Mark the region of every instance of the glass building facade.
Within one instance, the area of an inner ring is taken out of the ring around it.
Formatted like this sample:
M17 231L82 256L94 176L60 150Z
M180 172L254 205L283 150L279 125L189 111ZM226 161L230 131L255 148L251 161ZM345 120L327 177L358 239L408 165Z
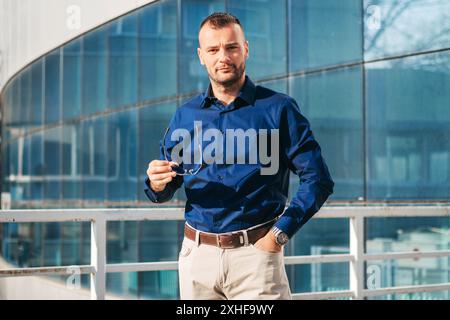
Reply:
M185 100L207 88L209 80L197 57L198 27L203 18L215 11L229 11L242 21L250 49L246 72L256 83L290 95L298 101L301 111L309 120L335 182L335 192L328 201L329 205L386 203L449 202L450 196L450 3L446 0L167 0L157 1L88 32L35 60L13 77L1 92L2 125L1 164L1 198L8 197L13 208L152 207L142 189L149 161L158 157L158 144L173 113ZM27 224L0 224L1 255L8 261L19 266L39 266L90 264L90 226L84 223L59 223ZM182 222L120 222L108 224L108 263L176 260L182 235ZM429 230L449 228L449 218L406 219L381 218L367 220L367 252L378 252L422 248L425 242L435 249L450 249L450 236ZM304 226L286 248L286 255L345 253L349 250L348 221L340 219L315 219ZM139 298L178 298L177 271L107 274L108 291ZM434 258L429 263L382 261L373 264L383 270L382 286L450 282L449 258ZM287 270L293 292L337 290L348 290L348 263L288 266ZM168 206L184 207L185 193L180 189ZM449 292L420 294L414 298L449 298ZM294 193L299 183L293 174L289 192ZM382 297L400 299L413 297L397 295Z

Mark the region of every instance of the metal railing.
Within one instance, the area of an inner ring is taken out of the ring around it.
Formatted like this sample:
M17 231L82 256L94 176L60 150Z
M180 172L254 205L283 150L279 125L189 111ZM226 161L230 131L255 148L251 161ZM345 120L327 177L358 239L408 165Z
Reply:
M364 252L365 230L365 218L396 217L450 217L450 205L440 205L436 206L360 206L324 207L312 218L348 218L350 226L350 239L349 254L336 254L297 256L285 256L285 265L321 263L349 262L349 290L320 292L298 293L293 294L293 299L320 299L341 298L362 299L366 297L396 294L450 290L450 283L443 283L428 285L417 285L371 289L364 289L365 274L364 265L366 261L381 260L446 257L450 257L450 250L397 252L370 254ZM132 272L174 270L178 269L177 261L136 263L106 264L106 225L108 221L146 221L183 220L184 208L136 208L134 209L72 209L50 210L0 210L0 223L51 222L91 222L91 260L90 265L77 265L80 274L90 274L90 284L91 299L105 299L106 283L106 273L119 272ZM0 277L9 277L66 274L75 266L63 266L61 267L17 268L4 270L0 270Z

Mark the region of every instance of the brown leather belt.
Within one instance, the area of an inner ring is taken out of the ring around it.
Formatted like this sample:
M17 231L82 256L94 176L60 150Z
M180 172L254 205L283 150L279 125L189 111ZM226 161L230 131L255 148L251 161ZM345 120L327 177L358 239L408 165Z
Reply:
M245 236L245 232L241 230L242 231L238 231L227 233L218 234L206 233L199 231L199 244L204 244L216 246L224 249L228 249L237 248L246 245ZM248 230L247 231L248 244L253 244L265 235L272 227L273 223L269 223L254 229ZM189 226L190 225L185 224L184 235L189 239L195 241L196 239L196 230Z

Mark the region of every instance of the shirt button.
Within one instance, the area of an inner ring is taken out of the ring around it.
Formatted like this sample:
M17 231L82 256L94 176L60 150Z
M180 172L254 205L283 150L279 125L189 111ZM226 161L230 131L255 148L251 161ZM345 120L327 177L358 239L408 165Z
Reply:
M219 180L223 180L223 177L220 175L217 176Z

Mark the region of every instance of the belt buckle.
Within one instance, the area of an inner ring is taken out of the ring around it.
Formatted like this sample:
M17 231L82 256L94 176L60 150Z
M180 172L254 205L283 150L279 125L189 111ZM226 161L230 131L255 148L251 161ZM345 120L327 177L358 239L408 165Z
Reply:
M248 238L247 230L239 230L241 231L236 231L228 233L229 236L239 235L239 242L240 246L238 247L244 246L248 246L249 243ZM236 246L232 245L232 244L228 246L222 244L220 240L221 235L218 235L217 238L217 243L218 247L225 249L229 249L236 248Z

